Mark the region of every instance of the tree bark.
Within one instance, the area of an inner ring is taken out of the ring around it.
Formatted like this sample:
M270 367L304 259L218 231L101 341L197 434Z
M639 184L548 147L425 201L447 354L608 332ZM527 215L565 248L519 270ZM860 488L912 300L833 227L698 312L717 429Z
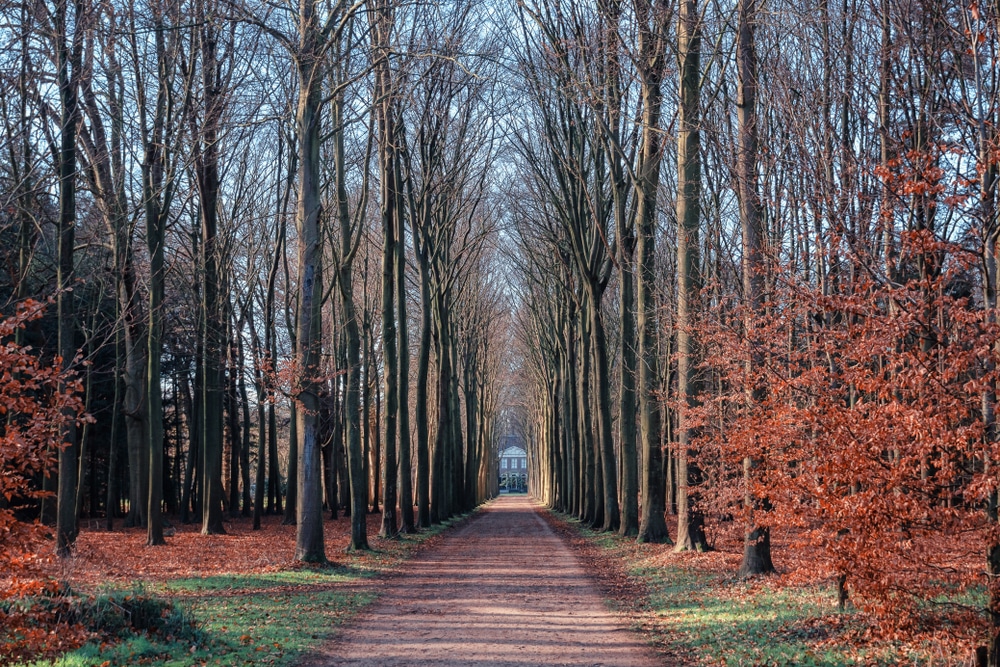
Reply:
M604 501L604 520L600 530L607 531L618 531L620 523L620 513L618 503L617 480L610 410L611 398L607 344L603 318L600 312L600 292L592 285L590 293L590 313L593 342L594 366L595 374L598 430L597 435L598 454L601 460Z
M389 52L393 18L389 2L380 0L373 14L373 48L376 52L375 75L375 98L380 100L376 108L378 117L381 210L383 238L381 287L382 347L383 351L385 396L382 445L382 468L374 472L381 475L382 495L382 520L380 530L380 537L395 537L398 531L397 514L397 443L398 439L397 420L399 408L398 385L399 381L395 300L397 246L401 241L395 237L399 224L397 218L401 216L396 149L395 115L392 75L389 63Z
M432 331L431 320L430 268L427 253L426 241L421 242L415 231L414 238L418 263L421 297L421 325L416 382L415 420L417 440L417 478L418 528L426 528L439 521L437 509L432 506L430 484L431 455L429 441L429 421L427 395L429 380L429 371Z
M147 231L147 247L150 259L149 305L146 356L146 447L148 459L148 497L144 499L147 504L147 545L164 544L161 507L162 501L163 429L162 390L160 371L163 317L162 308L164 289L164 247L166 220L169 213L171 183L166 181L166 139L168 132L168 122L171 66L166 34L167 30L161 8L154 10L154 32L156 59L158 70L158 84L152 128L150 132L144 132L146 152L142 172L143 181L144 209Z
M700 94L700 51L701 29L697 0L681 0L678 21L678 40L681 96L678 117L678 173L676 213L677 225L677 256L678 397L680 405L678 420L677 490L678 518L676 551L708 549L702 514L696 505L697 492L691 488L701 482L697 465L690 457L690 444L694 434L688 412L696 405L698 392L697 369L698 342L696 336L695 321L701 289L699 236L701 179L699 98Z
M202 233L203 296L204 358L203 422L201 480L202 534L224 534L222 510L222 463L224 428L223 412L225 375L226 324L222 305L221 262L221 244L217 233L218 202L220 186L218 134L222 101L218 95L217 66L217 36L212 9L207 3L201 7L205 19L199 30L199 42L202 59L203 120L195 157L195 168L198 186ZM156 419L151 411L150 420Z
M337 209L340 226L340 248L337 278L345 338L347 375L345 388L344 407L346 434L347 484L339 485L349 493L348 511L351 518L351 533L350 550L369 550L367 537L366 504L367 485L364 474L363 455L361 441L362 426L360 408L361 352L361 333L354 298L351 266L360 240L360 234L353 234L348 206L344 156L343 115L343 98L339 97L334 99L333 114L338 131L334 134L335 166L337 194Z
M656 207L663 147L659 128L662 102L661 86L666 62L666 27L667 9L660 4L639 0L635 3L639 24L639 52L642 104L642 138L637 173L637 212L639 367L639 406L642 461L641 518L638 534L639 542L669 542L665 518L665 490L660 443L662 427L659 397L659 338L656 291Z
M326 562L322 517L322 468L319 437L319 364L321 341L321 254L319 228L321 167L320 163L322 82L321 72L323 61L321 38L313 3L302 3L299 8L301 50L296 55L299 91L296 115L299 155L299 195L296 214L298 245L298 314L296 324L296 399L300 405L296 412L298 444L298 479L288 481L298 485L296 508L296 540L295 559L304 562Z
M397 241L394 266L396 285L396 311L398 338L398 411L399 453L399 478L401 533L412 533L416 531L416 526L413 508L414 502L412 475L409 404L410 359L406 299L406 265L405 218L401 213L397 218ZM397 172L397 183L401 183L401 177ZM397 204L398 209L402 211L402 201ZM397 160L396 169L400 169Z
M758 187L758 125L756 105L757 95L757 60L755 48L755 34L757 10L756 0L738 0L737 53L737 104L739 140L737 156L737 175L743 243L743 287L745 303L744 332L750 347L754 347L752 336L756 326L755 319L763 314L763 282L764 278L763 235ZM771 557L769 529L754 522L754 513L763 509L767 502L755 498L751 490L753 479L752 473L759 463L748 455L744 460L745 503L750 519L745 533L743 558L737 575L742 578L773 572L774 568ZM750 352L747 360L748 380L758 387L754 373L763 365L760 353ZM748 398L752 405L761 403L766 397L762 388L750 389Z
M71 35L69 29L69 0L57 0L53 17L58 89L61 106L60 129L60 143L58 155L59 200L57 287L58 353L62 360L62 368L67 372L73 364L76 352L73 296L76 211L77 139L80 116L78 101L78 89L82 63L84 6L82 0L73 0L75 26ZM57 504L56 549L59 556L66 557L70 555L78 533L76 506L78 480L78 462L77 421L75 412L67 411L60 429L61 446L58 457L59 478Z

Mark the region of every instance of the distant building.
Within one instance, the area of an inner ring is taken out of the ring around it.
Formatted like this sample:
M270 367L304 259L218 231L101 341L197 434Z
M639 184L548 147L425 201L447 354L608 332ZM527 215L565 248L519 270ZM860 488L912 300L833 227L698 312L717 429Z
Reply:
M505 436L501 441L500 459L498 468L500 489L510 492L522 492L527 490L528 475L527 452L520 440L515 436Z

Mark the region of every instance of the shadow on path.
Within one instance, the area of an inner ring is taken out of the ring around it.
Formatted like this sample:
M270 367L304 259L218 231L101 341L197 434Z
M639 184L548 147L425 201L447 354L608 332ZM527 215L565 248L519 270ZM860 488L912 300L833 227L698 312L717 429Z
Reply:
M302 663L311 667L334 665L403 666L417 665L446 667L500 665L522 666L537 665L648 667L661 664L639 637L620 626L608 611L590 579L563 542L538 515L527 496L499 497L472 520L405 565L405 574L388 581L378 602L338 633L337 637Z

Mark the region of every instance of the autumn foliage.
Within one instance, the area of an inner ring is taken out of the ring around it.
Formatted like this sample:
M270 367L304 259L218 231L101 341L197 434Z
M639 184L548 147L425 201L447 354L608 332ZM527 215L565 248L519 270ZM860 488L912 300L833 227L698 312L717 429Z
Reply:
M72 374L61 369L61 360L43 361L29 348L14 341L16 331L42 316L46 304L30 300L18 306L15 314L0 321L0 658L17 658L63 650L77 641L81 633L61 621L59 607L60 585L47 574L52 552L48 528L35 519L40 501L54 502L51 492L42 491L40 479L54 470L59 448L59 426L67 414L79 416L82 412L79 383ZM40 605L27 602L46 598L51 603Z
M883 631L891 632L950 616L978 623L987 621L981 605L929 605L940 595L954 596L974 586L996 585L983 575L987 544L997 539L995 521L989 522L988 501L996 488L997 442L987 436L992 388L996 386L998 326L990 312L977 305L965 279L976 257L957 246L936 241L929 233L905 235L900 252L910 265L947 257L947 265L895 281L880 280L858 256L842 259L845 275L837 291L799 282L790 272L779 272L766 306L751 319L737 309L714 311L707 343L701 422L700 458L718 492L705 498L715 516L731 516L769 526L810 545L820 558L815 567L829 578L842 577L854 603L873 613ZM755 462L747 490L742 470L746 457ZM759 502L743 503L747 492Z

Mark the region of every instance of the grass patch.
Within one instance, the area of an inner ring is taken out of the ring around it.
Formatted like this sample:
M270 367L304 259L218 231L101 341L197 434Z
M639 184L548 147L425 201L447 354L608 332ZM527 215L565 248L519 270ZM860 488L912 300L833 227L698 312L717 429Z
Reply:
M164 594L203 594L215 592L227 592L257 589L269 589L293 586L310 586L350 582L373 576L374 572L347 568L331 567L283 571L263 574L232 574L172 580L156 588Z
M714 664L747 665L855 665L860 658L867 664L896 664L895 650L883 655L851 647L823 647L821 643L853 617L852 612L835 612L836 599L833 592L808 588L779 588L766 584L744 585L717 574L690 571L674 566L632 568L631 572L648 584L650 591L650 610L656 620L652 625L657 638L700 657L699 662Z
M834 585L792 585L775 576L743 582L735 578L737 556L716 552L705 554L674 554L667 545L641 545L613 534L595 532L567 516L560 517L606 558L621 565L628 578L638 582L643 597L627 611L636 629L642 631L656 647L670 656L670 664L752 666L803 666L830 667L896 665L903 663L923 667L942 667L963 664L973 645L948 638L946 628L938 628L943 634L893 639L880 639L870 633L864 613L854 610L838 611ZM958 594L951 602L981 601L981 591ZM620 609L619 601L610 598L609 607Z
M229 575L176 580L161 587L157 597L144 596L144 607L158 606L176 611L170 615L185 619L187 632L172 632L170 628L136 627L129 630L119 628L115 634L121 641L92 642L55 660L32 663L32 667L75 667L143 665L174 666L197 664L224 665L291 665L305 652L317 646L340 625L377 597L373 591L338 587L361 579L359 575L333 574L318 570L286 572L263 576ZM124 593L116 590L111 596L122 597Z
M150 595L144 596L172 609L191 631L187 633L144 629L121 633L122 641L92 642L53 661L32 662L30 667L112 667L138 665L157 667L177 667L188 665L238 666L249 665L291 666L325 641L342 625L379 596L370 579L397 566L412 555L416 547L464 519L466 514L425 530L393 540L373 540L373 551L348 553L342 563L326 566L298 566L283 571L246 574L237 573L175 579L149 586ZM104 594L118 597L129 594L119 590Z

